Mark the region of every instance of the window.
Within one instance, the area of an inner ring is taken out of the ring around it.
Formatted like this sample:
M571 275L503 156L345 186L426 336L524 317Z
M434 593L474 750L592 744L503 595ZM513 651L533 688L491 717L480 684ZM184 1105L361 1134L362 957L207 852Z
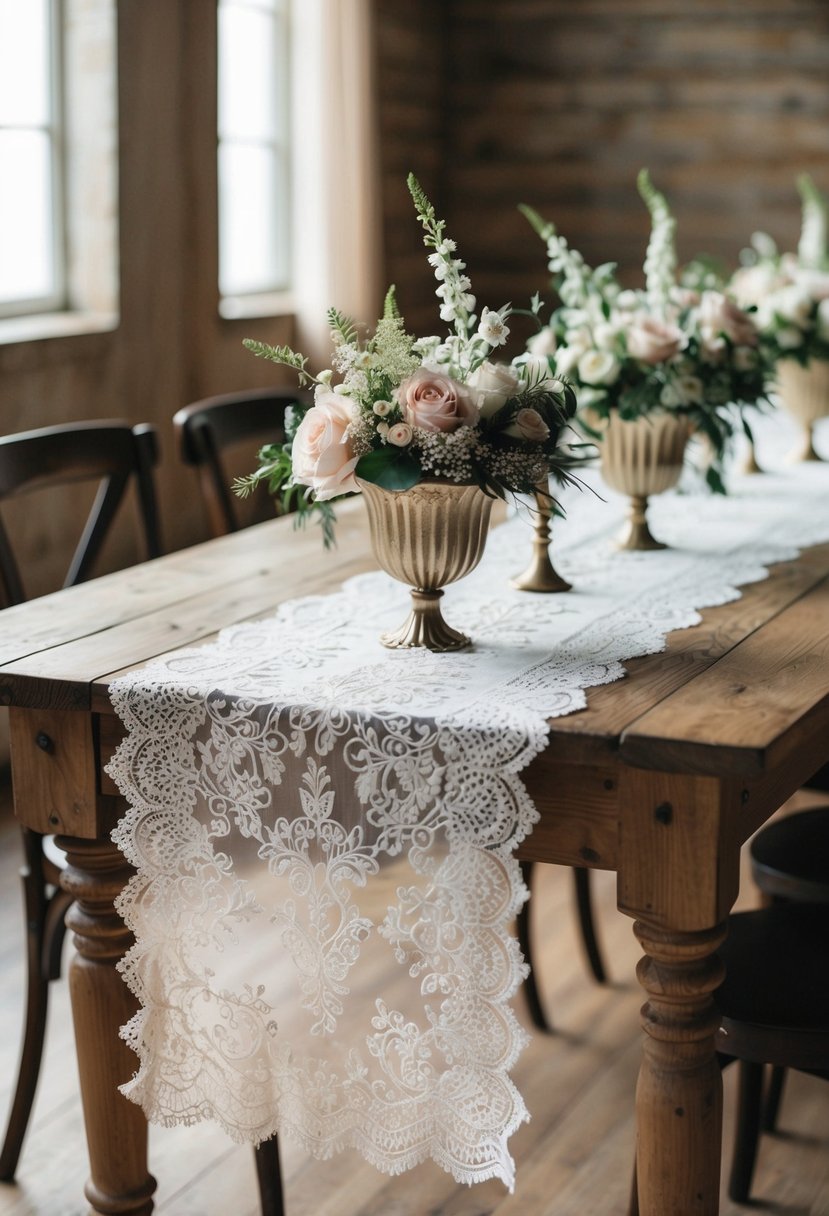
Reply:
M0 317L60 308L64 298L63 243L61 217L61 184L56 6L53 0L0 0Z
M288 0L219 0L218 163L219 201L219 289L222 297L248 297L287 289L290 282L289 235L290 189L288 155Z

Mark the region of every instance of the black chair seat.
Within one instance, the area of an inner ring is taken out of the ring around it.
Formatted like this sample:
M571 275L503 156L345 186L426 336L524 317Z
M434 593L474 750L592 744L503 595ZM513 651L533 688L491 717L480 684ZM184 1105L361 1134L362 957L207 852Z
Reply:
M829 905L785 904L761 910L735 914L729 919L728 937L719 953L726 966L726 978L714 997L723 1019L718 1041L718 1051L747 1060L821 1072L829 1068Z
M776 898L815 902L829 902L829 807L823 806L797 812L771 823L756 836L750 847L753 878L762 891Z

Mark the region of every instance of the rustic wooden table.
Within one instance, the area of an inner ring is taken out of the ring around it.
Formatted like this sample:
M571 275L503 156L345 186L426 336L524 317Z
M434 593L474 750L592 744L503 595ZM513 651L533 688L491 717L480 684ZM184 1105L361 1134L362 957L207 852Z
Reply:
M721 1136L721 1080L714 1052L715 1015L710 994L720 979L715 953L737 892L741 843L829 757L829 544L773 568L767 580L747 586L740 601L704 612L701 625L670 635L666 652L627 663L628 678L591 691L587 710L552 722L549 746L526 774L542 819L520 852L523 858L616 870L619 908L631 917L645 954L637 971L648 998L643 1008L644 1054L636 1097L641 1216L713 1216L717 1213ZM112 905L128 874L108 836L123 804L103 770L121 731L107 696L111 679L159 654L208 639L220 628L266 612L292 596L330 591L348 576L373 567L363 510L355 503L341 511L338 551L323 553L317 530L295 534L289 520L271 522L3 612L0 636L0 702L10 706L15 813L38 832L57 833L69 859L64 882L76 898L69 917L76 948L70 979L91 1171L86 1193L94 1213L145 1216L153 1207L143 1114L115 1088L133 1073L135 1058L116 1033L132 1012L132 999L114 968L129 938Z

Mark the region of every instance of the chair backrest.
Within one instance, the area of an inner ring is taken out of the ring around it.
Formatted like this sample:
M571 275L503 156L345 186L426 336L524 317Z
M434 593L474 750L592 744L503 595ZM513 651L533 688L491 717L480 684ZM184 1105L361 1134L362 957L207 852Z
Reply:
M132 426L125 421L107 420L58 425L0 437L0 502L27 492L74 482L99 482L95 498L63 583L67 587L88 579L132 478L134 479L147 557L157 557L161 551L153 472L158 459L157 433L151 424ZM8 533L0 519L0 588L7 606L26 600L24 585Z
M173 420L182 460L196 468L212 536L219 536L239 530L243 525L236 499L231 490L231 477L223 456L228 447L250 440L251 447L248 471L254 471L257 450L266 443L277 443L284 440L285 411L291 404L307 404L310 396L301 390L272 388L217 395L185 406L176 413ZM259 500L261 506L260 519L274 512L263 493Z

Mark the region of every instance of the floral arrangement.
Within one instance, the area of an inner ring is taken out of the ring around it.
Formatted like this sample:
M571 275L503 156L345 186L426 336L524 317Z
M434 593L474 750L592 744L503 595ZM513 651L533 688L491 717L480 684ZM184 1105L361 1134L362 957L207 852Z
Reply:
M357 478L401 492L426 479L477 484L487 495L531 493L552 474L562 482L578 458L558 447L559 437L576 408L574 389L554 376L549 359L523 354L508 364L491 361L492 353L506 343L511 305L475 314L476 302L464 264L416 178L409 174L408 183L437 282L441 319L453 327L447 335L416 338L407 333L391 287L386 297L383 313L372 334L361 335L355 323L332 307L328 314L334 345L332 367L312 376L306 357L290 349L248 340L243 344L256 355L295 370L301 387L314 385L313 405L293 412L286 422L287 442L262 448L257 471L233 484L242 497L262 482L303 520L312 507L321 511L325 542L331 543L333 515L331 501L360 489Z
M763 346L772 360L792 359L805 366L812 360L829 360L829 251L827 247L827 202L806 174L797 179L802 203L802 224L797 253L780 253L770 235L758 231L751 237L751 247L741 254L742 265L732 276L730 290L741 305L756 308L755 317Z
M753 318L722 290L694 289L679 280L675 247L675 220L663 195L654 188L645 169L638 176L638 189L650 212L652 227L644 265L644 289L623 289L617 279L615 263L606 263L592 270L551 224L526 205L520 208L545 242L560 304L549 320L527 343L530 354L554 357L558 375L569 377L578 388L579 422L594 439L601 438L590 417L607 417L611 408L631 420L659 409L686 413L696 430L710 438L716 458L705 474L711 488L722 492L721 457L740 417L740 407L763 400L768 368Z

